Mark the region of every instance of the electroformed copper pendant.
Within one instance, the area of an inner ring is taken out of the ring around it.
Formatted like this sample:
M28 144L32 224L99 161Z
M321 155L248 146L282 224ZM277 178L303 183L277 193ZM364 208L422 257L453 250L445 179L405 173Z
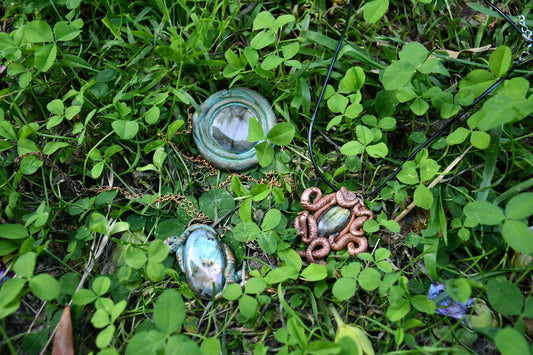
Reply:
M306 258L309 263L325 263L322 259L328 255L331 250L337 251L347 247L350 255L354 256L367 250L368 242L364 235L363 224L369 219L375 218L373 212L365 206L363 196L342 186L339 191L323 196L321 190L317 187L311 187L302 192L301 201L304 210L298 214L294 222L294 226L302 240L308 246L306 251L298 251L299 255Z

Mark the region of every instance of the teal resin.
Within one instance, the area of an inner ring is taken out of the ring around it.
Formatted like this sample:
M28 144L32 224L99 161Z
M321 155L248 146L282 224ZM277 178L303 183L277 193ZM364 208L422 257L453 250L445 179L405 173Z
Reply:
M194 140L202 156L218 168L236 171L241 171L252 167L257 164L257 158L254 146L260 142L251 142L247 141L249 119L254 116L261 125L265 134L278 122L267 100L255 91L245 88L232 88L217 92L209 97L198 109L193 115L192 119L193 135Z

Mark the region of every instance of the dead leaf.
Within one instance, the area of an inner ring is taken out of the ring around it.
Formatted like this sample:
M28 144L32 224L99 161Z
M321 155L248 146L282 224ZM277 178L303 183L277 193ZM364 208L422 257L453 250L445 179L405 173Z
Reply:
M73 337L70 307L66 306L61 317L55 334L53 346L52 355L74 355L73 344Z
M435 51L438 52L442 52L446 53L449 57L456 59L457 59L460 54L465 52L476 53L484 52L489 50L492 48L491 45L487 45L482 47L470 48L459 51L456 51L444 49L439 49ZM434 56L430 56L430 58L432 57Z

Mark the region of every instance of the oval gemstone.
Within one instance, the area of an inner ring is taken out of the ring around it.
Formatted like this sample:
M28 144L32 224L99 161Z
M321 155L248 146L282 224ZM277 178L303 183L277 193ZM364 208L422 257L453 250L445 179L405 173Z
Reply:
M319 235L327 237L331 235L335 234L341 231L346 225L350 218L351 214L351 210L338 206L334 206L329 209L319 218L318 223L318 229Z
M215 233L214 230L201 228L191 232L185 244L182 257L183 257L184 272L191 288L201 296L205 298L211 298L222 290L224 286L224 271L226 262L222 246Z

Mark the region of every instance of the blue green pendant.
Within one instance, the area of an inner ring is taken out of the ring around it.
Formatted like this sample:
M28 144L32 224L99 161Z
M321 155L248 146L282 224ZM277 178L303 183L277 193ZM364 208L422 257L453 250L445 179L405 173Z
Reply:
M231 89L219 91L209 97L192 116L193 138L203 157L218 168L236 171L241 171L252 167L257 164L257 158L254 146L260 142L251 142L247 141L249 122L250 118L255 117L261 125L265 134L276 124L276 119L270 105L266 99L255 91L244 88L231 88Z

